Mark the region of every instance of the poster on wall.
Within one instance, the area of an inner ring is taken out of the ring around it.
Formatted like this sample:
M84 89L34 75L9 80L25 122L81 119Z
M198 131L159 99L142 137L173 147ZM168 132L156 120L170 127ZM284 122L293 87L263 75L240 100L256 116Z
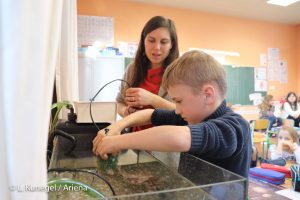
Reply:
M262 53L260 55L260 66L267 66L267 55Z
M250 101L253 101L253 105L259 105L262 101L262 97L261 93L251 93L253 94L249 94L249 97Z
M268 48L268 59L271 60L278 60L280 57L280 52L279 48Z
M255 91L259 91L264 92L262 91L267 91L267 81L265 80L255 80Z
M281 60L279 61L280 69L280 83L287 83L288 79L288 70L287 61L285 60Z
M255 83L254 81L255 87L255 91L257 91L262 92L267 91L267 69L264 67L256 67L254 73L255 71L254 75L255 77L254 76Z
M263 67L256 67L255 70L255 79L264 80L268 79L267 78L267 69Z
M118 41L117 44L118 50L119 48L119 53L120 53L124 56L130 58L134 58L136 54L138 47L138 42L128 42Z
M78 47L90 46L94 44L96 42L101 43L106 46L113 46L114 42L114 18L112 17L87 16L85 16L87 15L78 15L77 20L78 42Z
M280 52L279 48L268 48L268 80L275 81L280 81L280 67L279 62L280 56Z

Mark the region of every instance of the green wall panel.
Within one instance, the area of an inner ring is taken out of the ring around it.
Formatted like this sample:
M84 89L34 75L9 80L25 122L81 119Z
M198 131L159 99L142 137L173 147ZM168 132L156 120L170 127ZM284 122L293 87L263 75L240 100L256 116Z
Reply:
M228 88L226 97L227 101L233 104L250 105L254 104L253 103L253 102L249 100L249 94L253 93L258 93L256 92L255 92L254 79L254 67L233 67L230 65L224 65L225 70L226 72ZM261 96L266 96L266 92L259 92L263 95Z

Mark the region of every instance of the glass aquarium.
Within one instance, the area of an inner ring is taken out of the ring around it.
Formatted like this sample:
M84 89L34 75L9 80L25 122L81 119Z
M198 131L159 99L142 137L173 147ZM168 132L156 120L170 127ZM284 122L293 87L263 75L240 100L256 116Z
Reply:
M142 151L127 150L122 152L116 157L110 157L108 161L104 161L97 157L92 152L92 141L96 134L74 134L77 140L74 150L70 152L70 147L73 145L71 141L60 136L55 137L51 160L49 166L48 180L50 189L48 195L49 199L117 199L121 200L144 199L154 200L163 199L231 199L246 199L247 193L247 180L243 177L226 170L186 153L181 154L178 169L172 169L165 165L149 153Z

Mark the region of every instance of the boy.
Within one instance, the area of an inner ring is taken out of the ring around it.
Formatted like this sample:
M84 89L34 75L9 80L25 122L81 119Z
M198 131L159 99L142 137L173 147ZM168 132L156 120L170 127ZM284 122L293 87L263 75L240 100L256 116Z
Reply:
M209 55L199 51L189 51L169 65L166 70L163 77L163 86L176 104L176 111L171 111L158 109L154 110L150 109L136 112L109 126L109 132L107 137L102 129L93 142L93 150L95 154L107 160L107 153L117 154L121 149L134 149L160 151L188 152L200 158L248 178L248 174L251 157L251 137L249 124L239 114L233 113L231 109L227 108L225 98L227 88L225 71L223 67ZM121 130L127 127L146 124L151 122L155 127L133 133L123 135L119 135Z

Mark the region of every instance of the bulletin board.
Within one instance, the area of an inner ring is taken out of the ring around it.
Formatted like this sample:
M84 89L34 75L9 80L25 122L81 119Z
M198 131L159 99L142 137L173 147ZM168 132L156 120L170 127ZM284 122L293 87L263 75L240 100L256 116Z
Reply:
M253 105L253 103L249 98L249 94L256 93L261 93L262 97L266 95L266 92L259 92L255 91L254 72L254 67L234 67L230 65L224 65L225 71L226 71L227 87L228 88L227 93L226 100L231 103L234 104L249 105Z
M113 46L114 42L114 18L112 17L90 16L82 15L78 15L77 20L78 41L78 45L79 47L84 46L93 45L95 41L101 42L107 46Z

